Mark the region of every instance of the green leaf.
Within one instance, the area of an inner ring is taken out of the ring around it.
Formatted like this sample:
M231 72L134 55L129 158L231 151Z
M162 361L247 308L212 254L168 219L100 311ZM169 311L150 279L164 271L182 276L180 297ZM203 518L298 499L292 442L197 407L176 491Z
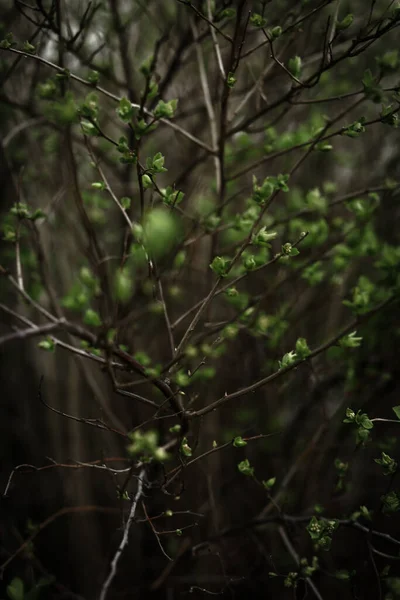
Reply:
M300 254L299 250L295 247L291 246L293 245L289 243L285 243L282 247L282 254L287 257L292 257L296 256Z
M355 331L345 336L339 340L339 346L343 348L355 348L360 346L363 338L361 337L356 337L356 331Z
M39 219L45 218L47 217L46 213L42 210L41 209L37 209L31 214L30 219L30 220L35 221Z
M399 65L399 54L398 50L387 51L382 57L377 57L377 63L385 73L389 73L398 69Z
M238 469L243 475L250 476L254 476L254 468L250 466L249 460L245 459L238 464Z
M354 18L353 14L349 13L340 21L336 23L336 27L337 31L342 31L346 29L352 25Z
M358 423L365 429L372 429L374 425L373 425L372 421L368 418L368 415L364 413L365 414L361 414L358 419Z
M143 225L143 231L145 247L156 259L168 255L172 248L178 244L181 238L181 224L175 213L162 206L158 206L146 214Z
M131 198L125 196L120 199L120 203L124 210L128 210L130 208L131 204Z
M29 41L25 41L22 47L22 50L25 52L33 54L36 52L36 49L34 45L32 45Z
M279 363L279 370L292 366L297 360L298 358L295 352L294 351L290 351L290 352L285 354L282 359Z
M55 348L55 344L52 338L48 337L48 338L38 343L38 347L49 352L54 352Z
M115 293L116 297L122 304L126 304L131 298L133 294L134 289L134 285L132 277L129 268L123 267L116 272L115 279Z
M126 97L122 97L120 101L117 109L117 113L119 117L123 122L128 123L130 122L132 118L134 113L134 109L130 101Z
M158 152L155 156L151 158L147 158L146 162L147 170L152 174L165 172L168 170L164 168L164 165L165 159L161 152Z
M180 424L177 424L169 428L169 431L172 433L178 433L180 432L182 427L181 426Z
M84 135L94 137L99 137L100 133L98 129L95 125L95 124L89 121L85 120L81 120L80 124L81 126L82 131Z
M243 262L244 267L246 271L250 271L254 270L257 266L257 263L254 255L251 255L244 257Z
M262 483L264 487L267 491L271 490L274 485L275 485L276 481L276 477L274 477L267 480L263 480Z
M0 48L4 49L8 49L14 45L15 45L15 42L13 40L13 35L11 32L7 34L5 38L0 41Z
M332 144L331 144L327 142L321 142L315 145L315 149L316 151L325 152L330 152L333 148Z
M177 372L175 376L175 380L176 384L180 387L186 387L191 384L191 379L188 373L182 370Z
M243 447L247 445L247 442L240 436L238 436L234 438L233 442L233 446L237 448Z
M261 27L265 27L267 23L267 20L260 15L261 14L253 13L250 18L250 22L253 26L261 28Z
M288 63L288 69L293 76L297 78L298 78L301 73L302 65L302 60L300 56L295 56L290 59Z
M233 73L231 72L229 72L227 76L227 80L226 81L227 85L229 88L233 88L236 82L236 79Z
M188 441L186 437L184 437L181 444L181 452L184 456L189 457L193 456L192 455L192 450L190 446L188 445Z
M398 512L400 508L400 497L395 491L391 491L385 495L381 496L381 498L383 505L383 512L387 514Z
M87 79L92 85L97 85L97 84L99 81L100 76L98 71L93 70L89 72Z
M308 346L307 342L305 338L299 338L296 342L295 350L297 359L304 359L308 357L311 353L311 351Z
M340 580L344 580L345 581L350 579L350 574L348 570L342 569L341 570L337 570L335 574L335 577Z
M252 244L256 246L265 247L270 247L270 242L278 236L277 232L267 232L267 227L262 227L257 233L253 235L252 240Z
M168 102L164 102L163 100L160 100L154 110L154 117L158 119L162 118L166 118L171 119L175 116L175 112L179 101L175 99Z
M270 32L271 39L274 40L281 36L282 34L282 27L278 26L275 26Z
M7 587L7 594L10 599L11 600L24 600L24 584L22 580L16 576Z
M106 186L104 182L93 182L91 185L92 188L96 190L103 191L106 189Z
M394 412L397 418L400 419L400 405L398 405L393 407L392 408L392 409Z
M220 15L221 19L223 18L230 19L234 18L236 14L236 9L232 8L227 8L223 10Z
M382 452L381 456L382 457L378 459L374 459L376 463L382 466L384 475L393 475L397 470L397 462L387 454L384 452Z
M364 73L362 81L364 89L365 96L369 99L376 103L380 103L383 98L383 90L374 77L371 70L367 69Z
M225 277L228 273L229 266L231 261L227 258L216 256L210 265L210 267L217 275L221 277Z
M153 61L153 55L151 55L140 65L139 69L142 74L146 77L148 77L151 73L151 68Z
M101 326L102 322L100 317L98 313L92 309L87 309L84 316L83 320L85 324L90 326L97 327Z
M142 177L142 184L144 189L148 189L152 187L153 185L152 179L151 178L148 174L144 174Z

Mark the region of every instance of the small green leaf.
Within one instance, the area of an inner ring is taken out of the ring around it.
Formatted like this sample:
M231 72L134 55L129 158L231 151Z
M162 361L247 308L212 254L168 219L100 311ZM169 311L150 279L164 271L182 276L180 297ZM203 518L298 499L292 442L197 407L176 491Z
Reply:
M282 35L282 27L278 26L275 26L270 32L270 34L272 38L273 41Z
M171 119L174 117L178 102L179 101L175 99L168 102L164 102L163 100L160 100L154 110L154 117L158 119L162 118L166 118Z
M293 76L297 78L298 78L301 73L302 65L302 60L300 56L295 56L290 59L288 63L288 69Z
M398 405L393 407L392 408L392 409L394 412L397 418L400 419L400 405Z
M87 79L92 85L97 85L97 84L99 81L100 76L98 71L93 70L91 71L90 71L88 76Z
M23 51L28 53L33 54L37 51L36 50L35 46L30 43L29 41L25 41L22 47L22 49Z
M247 445L247 442L240 436L238 436L234 438L233 442L233 446L239 448Z
M7 49L14 45L15 43L13 40L13 35L11 32L7 34L5 38L0 41L0 48L5 49Z
M101 326L102 323L100 317L98 313L92 309L87 309L84 316L83 320L86 325L92 326L96 327Z
M224 18L228 19L232 19L236 14L236 10L233 8L227 8L223 10L220 15L221 19Z
M130 122L133 116L134 110L134 109L130 101L125 97L123 97L120 101L117 109L117 113L119 117L123 122L128 123Z
M296 342L295 350L297 359L304 359L308 357L311 353L306 340L305 338L299 338Z
M48 338L38 343L38 347L42 349L50 352L54 352L55 348L55 344L53 340L49 337Z
M169 428L169 431L172 433L179 433L181 430L181 425L179 424L177 424Z
M81 126L82 131L84 135L94 137L99 137L100 133L98 129L95 125L95 124L89 121L85 120L81 120L80 124Z
M131 198L125 196L120 199L121 206L122 206L124 210L128 210L130 208L131 204Z
M189 457L193 456L192 455L192 450L190 446L188 445L188 441L186 437L184 437L181 444L181 452L184 456Z
M346 569L336 570L335 576L337 579L344 580L348 580L350 579L350 575L349 571L345 570Z
M361 337L357 337L356 335L357 331L355 331L345 336L339 340L339 346L343 348L355 348L360 346L363 338Z
M261 28L261 27L265 27L267 23L266 19L261 16L261 15L257 13L253 13L250 18L250 22L253 26Z
M271 490L274 485L275 485L276 481L276 477L274 477L267 480L263 480L262 483L264 487L267 491Z
M116 272L115 279L115 293L116 297L121 303L126 304L131 298L133 293L134 285L132 277L130 271L126 266Z
M177 372L175 376L175 380L176 384L180 387L185 387L189 386L191 382L189 374L182 370Z
M227 85L229 88L233 88L236 82L236 79L233 73L229 72L227 76L227 80L226 81Z
M254 476L254 469L250 464L248 459L245 459L238 464L238 469L243 475L250 476Z
M210 265L210 267L217 275L221 277L225 277L227 275L230 263L230 259L224 258L225 257L216 256Z
M92 188L96 190L102 191L106 189L106 186L104 182L93 182L91 185Z
M24 600L24 584L22 580L16 576L7 587L7 594L10 599L11 600Z
M353 14L349 13L340 21L336 23L336 27L337 31L342 31L346 29L352 25L354 18Z

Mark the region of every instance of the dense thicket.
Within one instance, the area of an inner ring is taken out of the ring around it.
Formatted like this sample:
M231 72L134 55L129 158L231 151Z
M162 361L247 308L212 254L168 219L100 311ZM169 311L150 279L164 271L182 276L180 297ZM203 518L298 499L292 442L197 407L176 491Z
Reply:
M116 598L208 596L283 598L395 598L400 596L397 462L399 421L397 360L399 291L398 124L400 58L396 42L400 20L400 3L377 0L261 1L112 0L87 2L2 0L0 43L0 164L2 239L0 247L1 507L0 568L7 598Z

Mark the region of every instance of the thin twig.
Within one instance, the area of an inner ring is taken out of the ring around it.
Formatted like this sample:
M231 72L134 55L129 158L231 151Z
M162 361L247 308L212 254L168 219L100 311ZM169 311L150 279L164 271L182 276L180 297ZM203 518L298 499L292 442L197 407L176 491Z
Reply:
M18 339L28 339L28 338L48 333L64 327L65 323L65 320L61 320L56 323L49 323L44 325L31 327L23 330L18 330L13 333L8 334L4 336L0 337L0 346Z
M278 529L279 533L286 548L290 554L297 566L301 565L300 564L300 558L296 551L287 534L283 526L279 526ZM323 600L323 599L316 586L310 577L305 577L306 581L315 596L319 600Z
M212 154L212 150L209 146L180 126L165 118L162 118L158 120L164 124L165 124L208 152ZM9 48L5 50L37 61L55 70L60 73L64 73L64 69L58 65L42 57L35 55L13 48ZM68 76L72 79L88 87L96 89L98 92L115 101L120 102L121 98L98 85L95 86L91 83L73 73L69 72ZM144 109L145 114L153 118L152 112L147 109ZM140 108L139 104L131 103L133 108Z
M138 503L143 493L143 488L146 471L143 467L138 477L138 484L137 491L132 502L130 512L124 528L123 536L117 550L111 563L109 575L103 583L99 597L99 600L105 600L107 596L109 589L116 574L118 563L124 550L128 543L129 532L135 516Z
M226 75L224 67L221 53L217 36L215 27L212 21L211 0L207 0L208 22L210 26L210 30L213 42L213 44L217 60L217 62L222 79L224 82L226 79ZM196 35L197 45L198 43L198 36Z
M307 358L295 361L293 364L283 368L260 380L246 387L225 395L202 409L196 411L187 415L190 417L197 417L205 415L231 400L253 392L297 367L302 363L309 360L328 349L340 340L344 336L354 329L361 321L373 315L394 300L394 297L392 296L367 313L353 320L338 333L329 340L321 345L311 352Z

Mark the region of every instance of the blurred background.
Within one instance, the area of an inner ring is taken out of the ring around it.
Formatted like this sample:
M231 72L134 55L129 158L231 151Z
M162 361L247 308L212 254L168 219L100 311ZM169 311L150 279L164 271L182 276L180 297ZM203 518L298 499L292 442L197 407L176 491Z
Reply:
M194 313L181 317L208 294L216 278L209 266L215 256L233 256L253 226L260 209L252 200L255 175L260 186L266 178L291 172L288 192L279 193L260 224L279 234L270 247L256 250L257 266L271 260L285 242L295 243L303 230L309 234L299 245L300 256L244 276L230 295L221 292L204 313L181 366L184 372L205 361L190 381L175 379L197 410L278 370L278 361L304 337L312 350L327 342L352 321L351 309L344 305L362 275L372 282L377 305L394 286L397 261L385 278L377 267L383 250L399 244L399 132L394 123L381 122L383 108L397 105L390 95L399 85L399 62L394 2L288 2L137 0L26 2L0 0L2 40L11 31L17 44L0 52L0 174L2 234L0 264L17 279L16 256L19 252L27 294L53 314L81 325L89 305L101 315L105 330L113 328L116 342L157 374L172 356L159 297L154 293L145 258L138 244L125 260L131 241L123 214L105 191L90 185L100 179L93 162L95 157L116 197L131 199L127 211L132 222L143 222L145 212L160 202L154 186L143 195L136 168L117 144L137 149L140 164L162 152L167 171L157 175L157 186L184 193L154 248L168 313L177 341L182 338ZM363 505L375 512L373 528L396 537L400 521L381 512L381 496L397 486L374 461L383 451L398 458L398 424L377 422L365 448L357 444L352 426L343 424L346 408L361 409L371 418L394 418L392 407L398 404L398 304L392 302L354 327L364 342L356 350L333 347L283 376L193 421L187 440L197 456L238 436L255 439L242 448L226 447L195 462L162 490L163 477L180 463L154 469L155 488L144 499L108 598L208 596L270 598L396 598L397 548L378 538L373 561L369 536L353 527L339 527L329 552L315 552L306 527L315 510L326 517L346 519ZM115 392L107 367L68 350L68 344L88 350L62 332L54 352L39 348L37 337L0 345L1 564L5 563L42 522L50 521L3 570L3 585L20 576L29 591L43 578L56 578L41 590L40 598L97 598L120 540L129 504L118 492L126 483L129 494L135 494L136 481L106 469L79 468L79 462L112 460L115 470L127 467L126 438L67 418L101 419L118 431L155 428L164 443L177 419L153 420L154 409ZM152 111L163 101L178 100L174 118L139 137L116 113L121 96L138 106L146 125L153 124L142 108ZM0 296L0 334L4 336L21 324L15 314L40 324L45 321L2 276ZM296 589L283 586L283 578L298 568L294 555L311 560L318 553L320 568L313 576L316 590L302 580ZM12 206L19 202L46 213L17 230ZM128 299L109 287L121 268L126 264ZM160 393L149 383L124 388L160 403ZM334 136L310 151L307 142L327 125ZM364 119L368 124L360 137L339 132ZM101 291L94 293L87 270L96 264ZM247 458L257 479L240 474L237 465ZM92 136L79 125L94 116L99 128ZM117 378L127 385L140 378L122 371ZM259 482L277 478L269 495ZM235 77L230 89L221 77L221 60L225 76ZM153 522L162 535L156 536L147 515L160 517ZM335 27L350 14L354 16L349 26ZM212 148L220 149L220 173ZM242 263L231 275L247 273ZM278 515L293 516L282 526ZM374 78L373 86L365 77L369 68Z

